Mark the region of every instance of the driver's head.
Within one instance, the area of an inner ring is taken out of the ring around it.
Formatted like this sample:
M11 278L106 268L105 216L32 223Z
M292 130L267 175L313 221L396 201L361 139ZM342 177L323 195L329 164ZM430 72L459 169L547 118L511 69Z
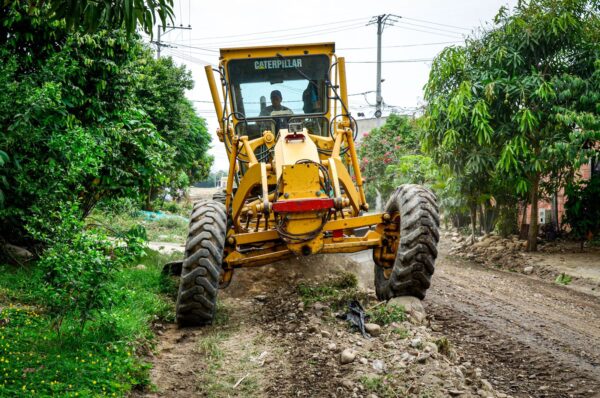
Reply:
M273 107L275 108L279 108L281 105L282 99L282 95L280 91L278 90L273 90L270 95L271 102Z

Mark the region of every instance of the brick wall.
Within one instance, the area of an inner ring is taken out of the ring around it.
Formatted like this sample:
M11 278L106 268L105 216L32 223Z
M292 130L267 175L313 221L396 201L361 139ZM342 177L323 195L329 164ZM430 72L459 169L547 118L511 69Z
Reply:
M559 225L562 225L562 222L564 214L564 208L566 200L563 188L557 194L557 199L558 219ZM591 164L589 163L582 166L578 172L579 178L586 180L591 179ZM545 209L552 210L552 205L551 201L540 200L538 203L538 209ZM526 224L529 224L531 213L531 207L529 204L526 210L527 214L527 219ZM522 208L519 214L519 223L522 219Z

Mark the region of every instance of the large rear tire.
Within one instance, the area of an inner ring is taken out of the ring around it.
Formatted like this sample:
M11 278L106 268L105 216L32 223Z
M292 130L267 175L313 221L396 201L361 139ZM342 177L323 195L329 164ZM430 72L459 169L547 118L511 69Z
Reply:
M185 259L183 263L176 308L177 323L181 326L195 326L211 324L216 311L217 297L221 271L221 266L226 233L226 215L224 206L220 203L212 200L204 200L196 203L192 212L185 254Z
M403 296L412 296L423 299L431 283L431 278L434 272L435 262L437 255L437 244L439 240L439 215L435 195L428 190L418 185L406 184L399 187L392 195L386 204L385 211L391 215L392 222L400 223L397 229L400 238L397 242L395 261L386 268L383 264L375 264L375 279L376 293L379 300L388 300L394 297Z

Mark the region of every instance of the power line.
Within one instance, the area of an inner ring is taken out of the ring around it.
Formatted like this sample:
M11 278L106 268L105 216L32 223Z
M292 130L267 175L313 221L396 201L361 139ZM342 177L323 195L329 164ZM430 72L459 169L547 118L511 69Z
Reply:
M206 65L217 66L212 63L208 61L193 57L190 55L175 50L171 48L168 48L164 51L166 51L172 56L185 60L189 62L198 64L202 65Z
M414 44L393 45L383 46L381 48L399 48L418 47L425 46L442 45L451 44L462 43L462 41L447 41L443 42L422 43ZM336 50L358 50L375 49L378 47L372 46L368 47L345 47L339 48Z
M451 30L442 29L424 25L411 23L409 22L402 21L398 21L398 23L400 23L404 25L413 26L420 28L429 29L429 30L443 32L452 34L461 35L465 33L458 32Z
M257 43L273 42L279 40L285 39L287 40L315 36L340 32L358 28L365 26L361 23L348 25L332 28L322 29L309 32L305 32L285 35L273 36L266 38L253 38L241 40L209 43L203 43L203 49L216 48L220 46L237 45L240 43Z
M420 59L414 59L392 60L384 60L380 61L379 62L383 63L408 63L427 62L431 62L434 60L430 58L422 58ZM347 64L367 64L378 63L378 62L378 61L346 61Z
M457 39L459 34L460 33L456 33L456 36L452 36L440 32L436 32L419 29L404 26L396 25L391 25L397 28L413 31L425 33L444 37L449 38Z
M410 20L417 22L447 27L453 28L457 29L470 31L472 29L451 25L445 24L429 21L413 18L406 17L402 16L401 18L403 19Z
M208 52L218 53L218 50L211 49L207 48L194 46L182 44L175 41L164 41L164 43L175 45L179 47L183 47L187 48L194 49L202 50Z
M360 18L357 18L339 21L334 22L317 24L311 25L307 25L299 27L289 28L274 30L248 33L232 35L222 36L216 36L193 39L194 42L199 41L211 40L216 39L221 39L252 36L279 32L296 30L311 29L311 28L327 26L343 24L350 22L361 21L365 20L364 16Z

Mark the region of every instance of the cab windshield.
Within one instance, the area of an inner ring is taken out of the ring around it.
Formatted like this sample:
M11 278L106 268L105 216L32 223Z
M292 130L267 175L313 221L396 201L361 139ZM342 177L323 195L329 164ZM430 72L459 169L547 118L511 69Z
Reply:
M307 56L295 56L233 60L228 63L228 73L235 111L247 119L324 114L327 110L327 94L325 82L329 67L329 58L324 55L311 55Z

